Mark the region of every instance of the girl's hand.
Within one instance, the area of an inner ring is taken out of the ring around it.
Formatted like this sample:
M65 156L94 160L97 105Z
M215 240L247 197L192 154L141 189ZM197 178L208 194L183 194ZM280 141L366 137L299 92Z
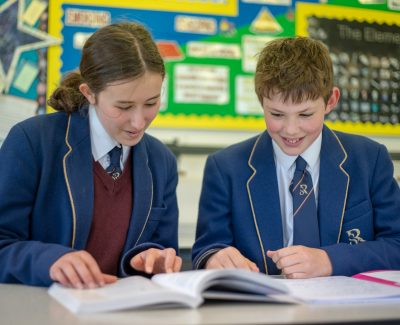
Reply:
M182 264L182 260L178 255L177 257L174 249L170 248L162 249L151 248L138 254L131 259L130 264L133 268L139 271L145 272L149 274L166 273L176 272L180 271Z
M103 286L106 284L112 283L116 281L118 277L102 273L95 259L87 252L82 250L65 254L56 261L50 268L50 277L53 281L58 282L65 286L82 289L83 288L94 288Z

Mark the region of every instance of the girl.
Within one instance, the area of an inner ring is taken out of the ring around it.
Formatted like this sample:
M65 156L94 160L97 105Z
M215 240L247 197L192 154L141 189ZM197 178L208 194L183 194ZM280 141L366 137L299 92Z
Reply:
M159 141L144 133L158 113L162 83L165 73L163 61L149 32L141 25L134 23L123 23L107 26L95 32L87 41L83 49L79 72L71 72L49 99L49 105L59 112L31 118L13 127L0 150L0 282L47 286L53 281L77 288L93 288L114 282L119 277L145 272L146 274L179 271L181 267L181 258L176 256L178 215L176 194L177 176L176 160L171 152Z

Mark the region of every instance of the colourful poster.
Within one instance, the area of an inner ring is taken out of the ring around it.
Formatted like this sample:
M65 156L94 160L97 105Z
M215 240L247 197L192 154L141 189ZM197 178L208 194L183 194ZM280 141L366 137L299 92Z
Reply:
M52 35L64 39L60 48L52 48L49 54L49 91L54 88L64 74L78 67L81 49L85 41L96 29L111 23L122 21L138 21L147 26L152 33L165 60L167 72L167 77L164 83L165 91L161 111L153 125L157 127L236 129L252 130L264 128L261 107L256 97L252 80L254 72L257 54L266 42L277 37L294 35L294 13L295 1L263 0L182 0L156 1L65 0L50 2L50 13L49 30Z
M302 3L297 5L296 14L296 31L298 35L308 36L323 41L329 48L333 62L336 82L341 91L341 99L335 110L328 115L329 125L336 129L363 134L400 135L400 19L399 14L388 12L339 6L315 5Z
M139 21L151 31L165 60L167 75L165 79L161 111L153 125L157 127L199 129L261 130L265 128L261 106L254 92L253 79L258 52L271 40L280 37L306 35L319 39L330 47L335 66L336 82L343 92L339 107L328 116L328 124L336 129L372 135L400 135L399 74L399 30L400 14L393 3L389 4L380 1L334 0L322 4L318 1L258 0L173 0L155 1L139 0L135 1L111 0L63 0L49 2L49 34L63 40L62 45L49 49L48 92L52 91L63 75L77 68L82 47L86 39L97 29L108 24L123 21Z

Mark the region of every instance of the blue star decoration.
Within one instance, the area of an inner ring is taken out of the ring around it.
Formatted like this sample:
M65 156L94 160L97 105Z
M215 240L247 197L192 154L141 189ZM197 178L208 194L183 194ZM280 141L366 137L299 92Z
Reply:
M26 7L25 0L9 0L0 5L0 28L1 32L0 37L0 93L6 93L9 91L21 53L60 44L60 40L46 33L23 23L23 17Z

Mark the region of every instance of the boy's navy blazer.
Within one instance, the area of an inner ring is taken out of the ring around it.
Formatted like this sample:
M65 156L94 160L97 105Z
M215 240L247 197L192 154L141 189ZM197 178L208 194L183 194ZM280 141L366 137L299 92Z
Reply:
M14 126L0 149L0 282L21 283L46 286L50 284L49 267L62 255L71 251L85 249L92 221L94 193L93 174L93 160L91 146L88 113L84 110L68 115L62 112L31 118ZM176 158L161 142L150 136L145 134L143 138L132 150L133 198L133 209L126 242L122 253L118 276L125 276L135 272L129 265L130 258L139 252L151 247L161 248L168 247L178 249L177 238L178 212L176 196L177 174Z
M324 126L322 133L322 143L320 157L320 170L318 196L318 211L321 245L331 259L334 275L352 275L363 271L377 269L400 269L400 193L399 186L393 178L393 165L385 146L364 137L335 132ZM206 163L199 209L199 216L194 247L192 253L194 268L201 268L209 256L222 248L234 246L246 257L257 264L261 271L271 274L279 273L274 263L266 255L267 250L275 250L283 247L282 221L275 162L271 137L266 131L260 135L227 148L209 156Z

